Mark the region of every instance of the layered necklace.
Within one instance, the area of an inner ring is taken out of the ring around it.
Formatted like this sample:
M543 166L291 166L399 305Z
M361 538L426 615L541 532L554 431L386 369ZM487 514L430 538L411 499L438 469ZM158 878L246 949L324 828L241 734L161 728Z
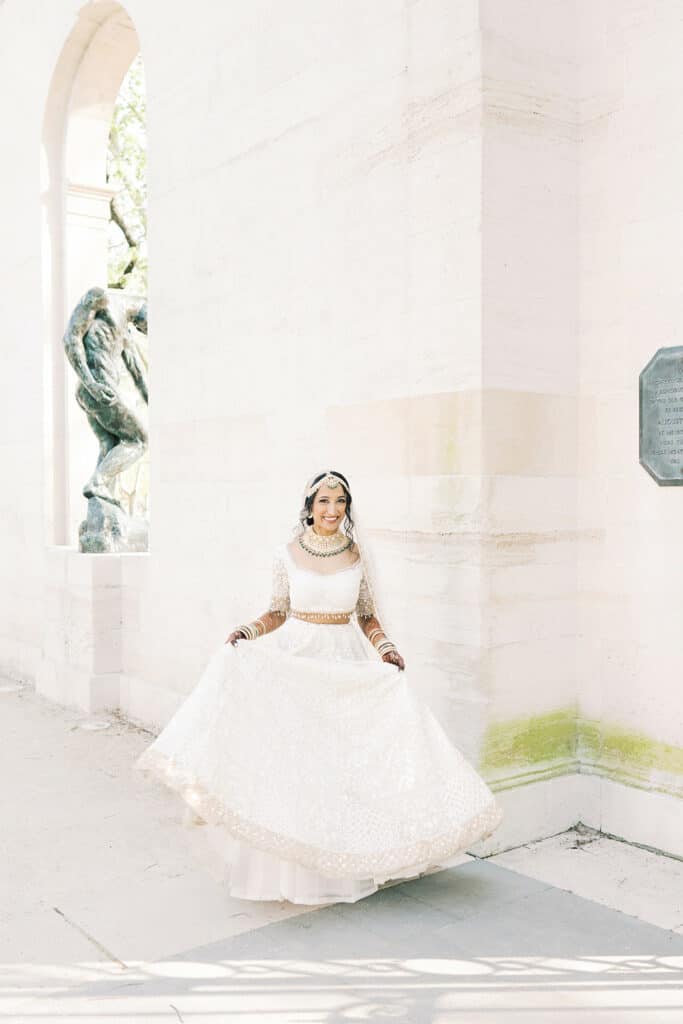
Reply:
M311 526L306 526L303 534L298 539L303 550L314 556L327 557L338 554L348 549L353 541L338 531L331 535L321 535L315 532Z

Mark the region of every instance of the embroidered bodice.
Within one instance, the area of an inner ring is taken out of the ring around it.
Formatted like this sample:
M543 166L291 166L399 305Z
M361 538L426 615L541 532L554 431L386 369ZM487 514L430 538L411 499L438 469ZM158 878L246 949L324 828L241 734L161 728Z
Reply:
M273 577L270 610L290 613L291 609L309 612L356 612L359 616L367 617L374 614L374 606L360 560L352 565L332 573L323 573L301 568L294 561L285 544L276 551L273 566Z

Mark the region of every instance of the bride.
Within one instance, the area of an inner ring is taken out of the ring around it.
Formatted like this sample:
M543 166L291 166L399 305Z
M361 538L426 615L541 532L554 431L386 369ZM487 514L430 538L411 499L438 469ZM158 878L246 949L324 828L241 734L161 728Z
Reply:
M253 622L238 626L212 656L198 684L133 767L173 788L192 810L195 822L218 843L219 859L231 896L254 900L284 900L305 904L354 902L373 893L389 879L405 879L459 861L465 848L493 833L503 818L502 808L475 769L450 741L432 713L412 691L403 659L381 626L368 545L360 536L349 481L340 473L327 470L311 479L305 489L296 538L275 552L272 594L268 610Z

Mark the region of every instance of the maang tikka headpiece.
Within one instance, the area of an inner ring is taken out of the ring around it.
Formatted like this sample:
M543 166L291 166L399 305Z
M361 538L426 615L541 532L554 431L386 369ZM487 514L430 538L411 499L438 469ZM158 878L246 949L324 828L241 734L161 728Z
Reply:
M346 490L346 486L342 480L331 471L327 471L323 478L309 488L305 494L305 498L312 496L322 485L326 485L332 489L336 488L341 485Z

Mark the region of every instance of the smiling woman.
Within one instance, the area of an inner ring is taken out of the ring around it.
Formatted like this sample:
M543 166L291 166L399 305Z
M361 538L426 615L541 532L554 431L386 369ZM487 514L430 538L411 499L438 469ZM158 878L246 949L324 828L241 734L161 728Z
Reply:
M218 846L231 896L312 904L355 901L373 893L387 880L414 877L433 867L452 864L468 846L494 832L502 819L502 809L484 781L448 738L432 713L412 692L402 656L383 630L367 559L353 519L351 488L345 475L327 470L307 482L295 538L275 552L271 599L267 611L254 621L236 628L212 658L198 684L162 732L136 762L136 768L163 781L181 795Z

